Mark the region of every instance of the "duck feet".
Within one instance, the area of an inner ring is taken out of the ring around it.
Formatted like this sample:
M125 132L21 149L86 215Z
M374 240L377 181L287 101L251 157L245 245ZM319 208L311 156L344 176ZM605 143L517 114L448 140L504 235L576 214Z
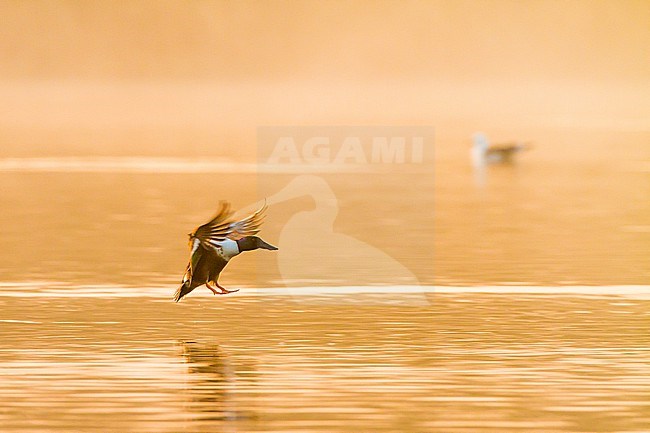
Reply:
M218 291L213 288L209 283L206 283L206 287L212 291L214 295L223 295L239 291L239 289L232 290L228 290L224 288L217 283L214 284L222 291Z
M214 295L220 294L224 294L221 292L219 292L214 289L210 284L206 283L206 287L210 290L211 290Z
M241 289L235 289L231 290L223 289L224 291L220 294L227 294L237 292Z
M218 284L219 283L215 283L219 289L220 288L222 290L222 294L234 293L235 292L239 291L239 289L230 290L226 289Z

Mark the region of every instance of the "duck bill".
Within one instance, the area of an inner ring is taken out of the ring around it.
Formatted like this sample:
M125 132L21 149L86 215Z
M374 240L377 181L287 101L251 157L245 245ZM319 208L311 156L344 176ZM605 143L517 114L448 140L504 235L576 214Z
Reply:
M278 248L266 242L260 238L258 238L258 248L262 249L273 250L278 250Z

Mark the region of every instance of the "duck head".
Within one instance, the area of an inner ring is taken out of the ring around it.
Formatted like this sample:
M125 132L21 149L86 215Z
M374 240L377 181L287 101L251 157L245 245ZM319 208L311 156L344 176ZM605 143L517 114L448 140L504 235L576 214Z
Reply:
M471 151L472 161L475 166L479 167L485 164L485 159L487 151L488 151L489 143L487 136L481 132L477 132L472 135L473 145Z
M278 250L278 248L266 242L260 238L256 236L247 236L236 241L240 251L249 251L257 249Z
M474 149L475 149L481 152L485 152L488 148L489 146L489 142L486 135L481 132L477 132L472 135Z

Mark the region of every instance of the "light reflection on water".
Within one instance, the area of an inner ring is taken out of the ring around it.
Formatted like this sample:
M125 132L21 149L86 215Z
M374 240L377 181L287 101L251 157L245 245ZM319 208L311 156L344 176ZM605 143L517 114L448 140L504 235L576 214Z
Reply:
M543 159L563 149L540 149L515 166L490 167L484 184L476 185L465 152L414 172L376 173L375 177L356 173L318 174L334 192L339 211L329 231L363 243L390 256L425 285L531 284L536 285L638 285L650 282L647 260L650 220L648 171L622 169L629 156L612 145L600 161L591 147L588 160ZM220 199L231 200L238 210L275 194L297 177L292 173L255 173L256 166L168 159L126 158L72 160L78 169L65 171L72 162L50 161L41 169L42 160L0 160L0 210L0 227L0 281L54 281L85 284L111 284L133 286L178 283L187 259L186 233L210 216ZM298 278L281 271L276 258L289 250L283 247L278 254L256 254L238 258L239 270L230 265L224 272L225 280L239 286L357 285L376 282L377 276L364 265L340 273L323 272L324 259L316 254L301 254L294 267L305 273ZM315 198L307 195L271 205L261 234L271 243L277 243L295 215L313 208ZM311 239L315 228L307 225L290 239ZM637 153L647 154L645 143L634 147ZM386 284L404 284L397 277ZM230 170L218 168L225 164Z
M516 293L429 293L429 306L386 305L372 301L387 294L349 294L362 300L357 304L322 302L322 297L307 297L301 302L286 296L193 297L178 305L161 298L106 298L0 297L2 311L0 363L0 421L5 432L206 431L296 431L325 432L382 431L418 432L423 431L643 431L650 422L650 337L647 332L650 315L647 299L610 295L543 295Z
M178 305L169 301L187 262L186 232L208 216L219 199L231 199L237 209L258 201L258 178L252 165L243 174L228 170L214 176L224 163L196 165L178 161L98 160L53 161L31 161L28 167L6 160L0 166L0 209L0 257L0 431L5 432L256 432L469 432L646 431L650 421L650 338L647 330L650 319L647 258L649 214L647 170L620 171L616 158L604 165L592 151L568 163L542 148L514 167L493 167L478 186L463 159L441 162L424 182L416 173L401 173L370 180L349 172L326 177L340 207L333 229L388 253L417 276L424 288L395 287L399 281L364 289L364 268L344 276L319 273L321 257L301 258L300 267L313 272L309 279L290 281L278 272L274 254L240 256L224 273L220 282L243 290L229 297L214 297L199 288ZM262 234L273 244L292 215L315 205L304 198L271 206ZM293 175L277 173L264 179L282 187Z

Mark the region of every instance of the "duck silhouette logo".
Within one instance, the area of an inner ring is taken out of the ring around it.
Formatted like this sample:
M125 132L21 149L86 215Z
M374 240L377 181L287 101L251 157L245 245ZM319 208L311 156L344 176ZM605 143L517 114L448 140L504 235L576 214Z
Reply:
M278 267L284 283L287 287L304 287L311 284L321 285L325 282L341 287L351 287L361 281L374 287L371 291L400 291L409 293L408 300L403 302L420 304L427 303L427 299L417 277L406 267L386 252L355 237L334 230L334 225L339 209L338 199L328 182L320 176L309 174L303 174L295 177L278 192L270 196L267 201L271 206L296 198L307 196L313 200L314 205L312 209L298 212L292 215L282 228L279 237L277 257Z

